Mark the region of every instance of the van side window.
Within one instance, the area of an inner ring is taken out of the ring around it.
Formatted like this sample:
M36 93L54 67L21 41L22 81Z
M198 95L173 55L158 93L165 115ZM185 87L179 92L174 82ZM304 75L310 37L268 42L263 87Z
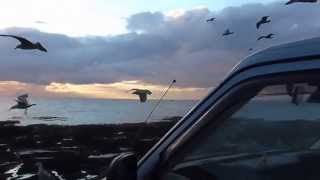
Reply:
M255 153L272 151L295 150L301 149L320 148L320 95L318 85L313 83L300 83L296 84L292 84L274 85L266 87L247 103L243 106L227 120L213 131L208 126L197 144L184 158L185 161L213 157L217 157Z

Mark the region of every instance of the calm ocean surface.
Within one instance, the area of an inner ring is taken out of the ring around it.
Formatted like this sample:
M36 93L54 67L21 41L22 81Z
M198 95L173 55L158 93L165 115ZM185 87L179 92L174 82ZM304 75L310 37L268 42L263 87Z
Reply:
M24 115L24 110L7 110L16 103L11 98L0 98L0 121L17 120L21 122L20 125L39 124L55 124L68 125L91 124L109 124L142 122L157 102L152 100L145 103L141 103L135 100L107 100L87 99L69 98L65 99L59 98L55 99L39 98L31 98L29 103L35 103L37 105L29 109L27 115ZM165 118L175 116L182 116L192 108L198 101L180 101L164 100L153 114L150 121L160 121Z

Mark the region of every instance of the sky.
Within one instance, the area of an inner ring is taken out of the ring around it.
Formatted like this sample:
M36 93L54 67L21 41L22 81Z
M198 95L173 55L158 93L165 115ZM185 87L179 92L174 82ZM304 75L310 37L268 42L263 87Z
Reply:
M255 0L230 0L226 1L198 0L172 1L174 0L159 0L151 3L147 0L125 0L121 1L111 0L55 0L30 0L26 1L16 0L2 0L1 4L0 19L0 28L5 28L18 26L36 28L43 31L49 32L66 34L71 36L100 35L104 36L109 35L121 34L127 32L126 26L126 20L130 15L147 11L168 13L172 11L191 9L197 7L207 7L212 10L220 10L228 6L238 6L246 3L259 2ZM265 0L264 3L271 2L275 0Z
M208 0L192 1L183 1L161 0L151 3L145 0L110 1L100 0L46 0L31 0L25 1L12 0L2 2L0 14L0 33L19 35L25 37L34 42L39 41L48 49L48 53L33 51L13 50L17 43L14 39L4 38L0 39L0 95L12 96L31 91L33 96L58 97L113 98L131 99L136 97L127 92L130 88L150 89L154 92L151 98L158 98L164 90L173 79L177 80L176 86L170 93L168 98L175 99L197 99L201 98L221 82L232 67L251 53L247 50L252 48L256 51L277 44L320 36L320 23L317 19L320 15L320 4L297 4L286 6L282 0L275 1L239 0L217 1ZM271 16L272 22L257 30L254 25L261 17L267 15ZM257 41L257 37L269 33L277 34L274 40ZM236 33L228 38L220 35L228 28ZM216 22L206 23L205 19L216 16Z

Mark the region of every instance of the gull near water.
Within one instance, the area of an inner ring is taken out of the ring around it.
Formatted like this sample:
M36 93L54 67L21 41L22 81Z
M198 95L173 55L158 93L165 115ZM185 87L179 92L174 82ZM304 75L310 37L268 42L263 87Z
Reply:
M34 43L30 41L25 38L19 36L11 35L0 35L0 36L5 37L9 37L17 39L20 43L21 44L19 44L14 48L16 49L31 50L35 50L35 49L45 52L47 52L47 49L43 47L41 43L38 42Z
M17 103L17 104L11 107L10 110L15 109L23 109L26 111L23 113L27 114L27 109L31 107L37 105L35 104L29 104L28 99L27 101L28 95L29 94L24 94L22 95L17 97L17 99L15 100Z
M145 89L132 89L129 91L133 91L132 94L138 95L140 100L140 102L144 103L144 101L145 103L147 99L147 95L151 95L153 93L149 90Z

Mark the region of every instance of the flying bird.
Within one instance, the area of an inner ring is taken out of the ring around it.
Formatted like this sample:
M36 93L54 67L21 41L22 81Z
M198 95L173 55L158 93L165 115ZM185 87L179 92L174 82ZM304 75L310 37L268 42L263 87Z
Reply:
M25 38L19 36L11 35L0 35L0 36L5 37L9 37L17 39L19 42L20 40L20 44L18 44L15 48L15 49L32 50L36 49L44 52L47 52L47 49L42 46L39 42L33 43Z
M287 5L295 3L315 3L319 0L292 0L288 1L285 5Z
M302 98L304 98L303 94L305 91L304 87L302 86L299 86L295 87L292 93L292 103L296 105L298 105L302 103L304 99Z
M37 24L46 24L46 22L44 21L39 20L34 22Z
M210 18L205 21L207 22L212 22L216 20L216 18Z
M27 109L37 104L29 104L28 99L27 101L28 95L29 94L24 94L19 96L18 96L16 100L14 100L18 103L17 104L11 107L10 110L15 109L25 109L25 112L23 113L27 114Z
M228 29L221 35L226 36L234 34L234 32L232 32Z
M298 105L302 103L304 99L303 93L305 93L305 88L302 86L294 86L294 85L290 83L286 85L286 90L288 94L291 98L291 103L296 104L294 105Z
M37 176L38 176L38 180L57 180L57 178L51 173L44 169L44 168L41 162L37 162L36 165L38 169Z
M256 23L256 28L259 29L262 24L266 24L271 22L272 21L268 18L271 16L265 16L261 18L261 20Z
M132 94L138 95L140 99L140 102L144 103L144 101L145 103L147 99L147 95L151 95L153 93L149 90L145 89L132 89L129 91L133 91Z
M257 39L258 41L264 39L273 39L273 38L275 34L269 33L271 34L269 34L265 36L261 36Z

